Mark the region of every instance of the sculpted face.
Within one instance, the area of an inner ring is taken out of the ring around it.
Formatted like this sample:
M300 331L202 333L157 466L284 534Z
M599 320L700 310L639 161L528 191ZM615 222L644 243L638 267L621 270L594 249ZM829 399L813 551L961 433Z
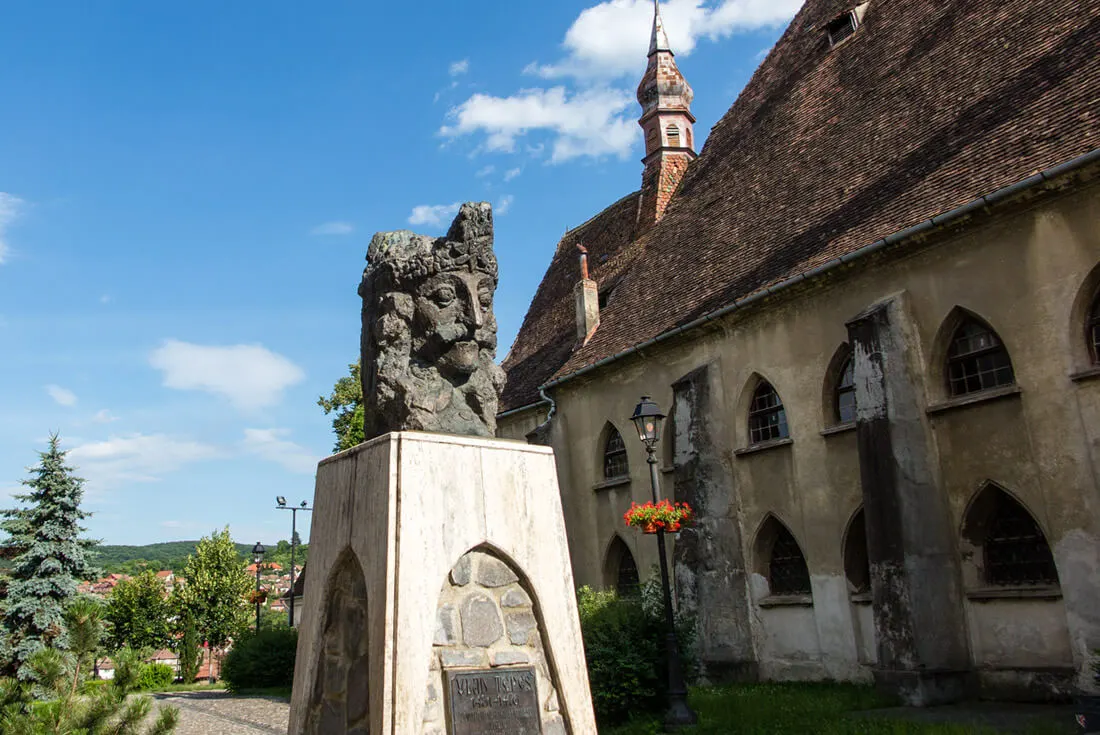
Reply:
M443 375L453 377L468 376L479 368L479 353L481 349L496 349L496 326L492 308L495 281L492 276L483 273L462 271L448 271L426 279L417 287L415 297L415 319L418 335L417 358L428 364L434 364Z

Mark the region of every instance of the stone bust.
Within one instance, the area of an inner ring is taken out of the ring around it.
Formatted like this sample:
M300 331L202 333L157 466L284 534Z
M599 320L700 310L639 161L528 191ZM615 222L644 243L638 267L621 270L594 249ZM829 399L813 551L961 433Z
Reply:
M376 233L371 242L359 294L362 298L361 369L365 415L364 428L366 440L391 431L411 430L493 437L499 396L504 384L504 374L495 361L496 323L492 307L498 272L493 247L492 207L484 202L463 204L445 237L434 238L405 231Z

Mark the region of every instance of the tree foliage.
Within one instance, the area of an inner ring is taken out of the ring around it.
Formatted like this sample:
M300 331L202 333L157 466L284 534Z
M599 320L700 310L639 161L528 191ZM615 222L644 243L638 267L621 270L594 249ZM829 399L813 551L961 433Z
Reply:
M198 543L197 539L184 541L164 542L139 546L127 545L99 545L94 551L93 561L108 573L136 575L148 569L154 571L169 570L179 573L184 569L189 556L194 554ZM251 548L251 544L237 544L238 552L247 555Z
M39 464L27 470L32 476L23 482L30 492L14 496L22 507L3 511L0 528L9 535L4 544L8 556L14 555L2 615L5 649L4 672L25 679L33 674L28 662L35 653L45 648L65 649L69 645L63 610L76 593L78 580L93 578L98 573L89 562L88 551L96 542L80 537L86 531L79 523L91 514L79 510L83 494L83 482L65 462L66 452L61 451L59 437L55 434L50 437L47 451L41 452Z
M106 619L109 624L108 639L112 650L125 647L159 650L168 646L172 640L169 622L171 613L165 585L152 571L146 571L131 579L120 581L112 591L106 605Z
M186 615L176 619L181 623L180 630L181 634L176 643L176 649L179 659L179 671L181 679L184 684L190 684L194 682L201 667L203 651L199 634L192 615Z
M326 415L336 412L332 422L333 430L337 438L334 451L340 452L364 442L364 414L363 399L360 375L360 362L349 364L349 375L342 377L335 383L333 391L329 397L320 397L317 402Z
M183 573L186 581L175 588L173 605L178 616L191 616L201 637L215 648L223 648L229 640L247 628L251 606L247 602L246 597L252 586L252 579L245 569L245 563L231 539L228 527L200 540L194 555L189 558Z
M82 694L92 659L100 645L103 632L102 608L91 599L83 598L71 602L64 615L71 649L66 652L48 648L37 650L26 663L34 675L35 684L13 678L0 680L0 731L8 735L38 735L45 733L72 735L164 735L174 731L178 718L178 709L161 707L152 722L145 726L154 706L149 696L135 696L144 668L139 655L128 648L115 656L115 676L107 685ZM35 692L46 695L36 699Z
M222 675L231 690L238 690L252 688L283 687L291 686L294 673L298 630L284 625L271 628L262 628L258 633L248 632L237 642L226 657L222 671Z

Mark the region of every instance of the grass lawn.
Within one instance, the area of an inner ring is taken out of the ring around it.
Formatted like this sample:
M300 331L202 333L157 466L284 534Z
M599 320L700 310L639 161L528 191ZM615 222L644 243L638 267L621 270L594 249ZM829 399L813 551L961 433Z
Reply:
M931 724L853 716L854 712L893 706L895 702L884 698L869 687L839 684L774 684L768 683L692 689L689 702L699 716L699 726L683 731L700 735L715 735L791 733L893 735L991 735L997 731L966 725ZM659 717L636 720L616 728L601 728L601 735L650 735L662 732ZM1035 735L1066 732L1065 728L1029 730Z

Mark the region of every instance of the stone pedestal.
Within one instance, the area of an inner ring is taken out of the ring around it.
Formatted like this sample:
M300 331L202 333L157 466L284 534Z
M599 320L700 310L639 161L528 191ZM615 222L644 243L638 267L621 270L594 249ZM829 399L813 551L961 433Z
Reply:
M309 577L297 655L289 731L290 735L485 733L596 733L552 449L515 442L412 432L390 433L323 461L318 469L310 543Z

